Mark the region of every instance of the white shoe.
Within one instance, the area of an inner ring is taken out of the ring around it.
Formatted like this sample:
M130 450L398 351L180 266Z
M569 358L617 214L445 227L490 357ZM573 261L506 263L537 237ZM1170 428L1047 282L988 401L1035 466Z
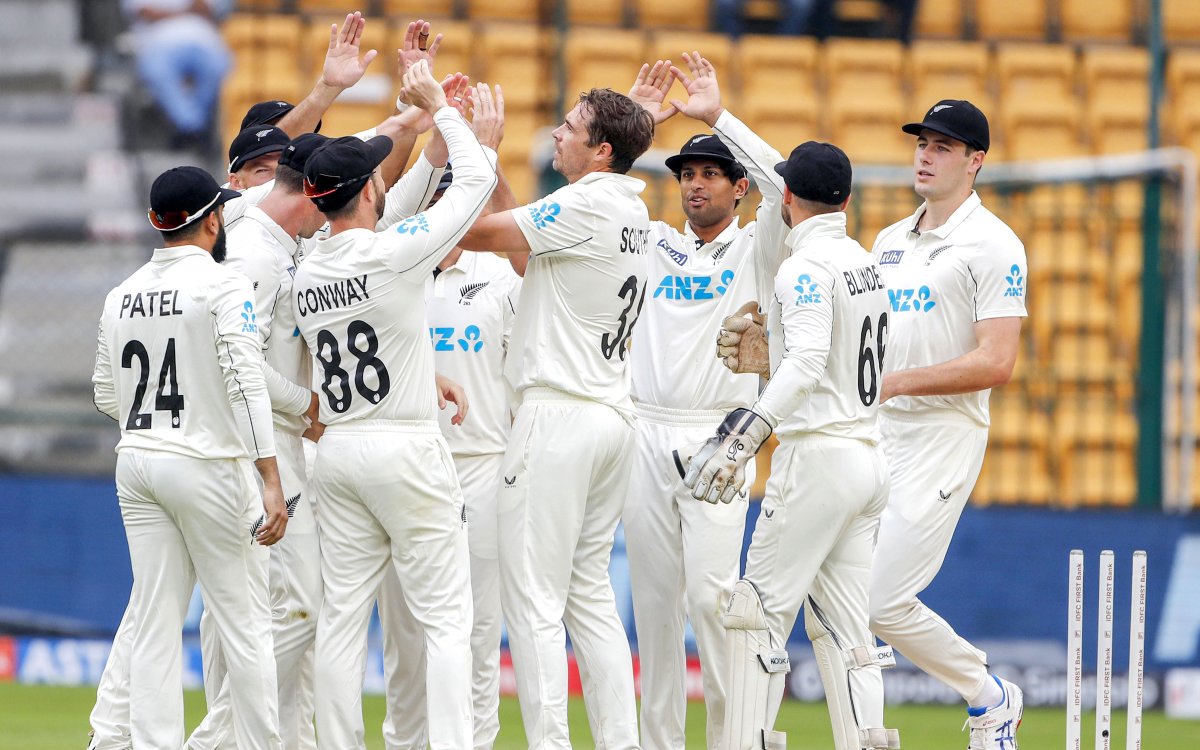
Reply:
M985 709L968 709L967 726L971 727L968 750L1017 750L1018 746L1015 735L1021 723L1023 711L1023 698L1021 689L1014 684L993 676L1005 695L999 704Z

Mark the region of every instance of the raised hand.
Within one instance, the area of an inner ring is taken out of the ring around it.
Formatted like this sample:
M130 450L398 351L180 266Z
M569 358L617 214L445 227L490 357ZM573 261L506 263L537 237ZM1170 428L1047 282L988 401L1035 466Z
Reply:
M438 33L430 44L429 39L431 27L429 22L424 20L417 20L408 24L402 46L397 52L398 73L401 77L409 67L421 59L428 62L432 71L437 52L444 38L442 34Z
M471 94L473 90L468 77L460 73L456 73L446 77L440 84L448 104L458 110L465 118L471 102ZM434 121L431 113L419 107L413 106L406 109L397 116L406 128L418 134L426 133L434 127Z
M402 96L415 106L431 114L435 113L441 108L448 105L446 94L442 87L433 77L428 62L424 60L419 60L406 71L402 79Z
M340 89L350 88L361 79L371 61L376 57L378 51L371 49L359 58L360 44L366 21L358 11L348 14L340 30L336 25L331 25L329 46L323 66L321 78L324 83L332 87Z
M677 107L673 105L663 110L662 105L674 81L671 60L657 60L652 67L649 63L643 64L629 93L630 98L649 112L653 117L656 126L678 113Z
M670 100L671 105L687 116L704 122L712 128L724 109L721 103L721 98L715 68L710 62L702 57L698 51L682 55L690 72L685 73L675 66L671 66L671 74L682 83L689 96L687 103L674 99Z
M496 84L494 93L485 83L478 83L474 91L474 113L471 125L474 132L480 143L495 150L498 148L503 137L504 117L504 99L501 87Z

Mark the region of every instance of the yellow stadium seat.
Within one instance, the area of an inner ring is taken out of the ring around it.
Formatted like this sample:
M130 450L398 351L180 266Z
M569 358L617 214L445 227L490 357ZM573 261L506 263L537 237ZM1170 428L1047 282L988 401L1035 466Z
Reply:
M334 137L349 135L375 127L394 112L394 102L378 103L345 103L339 101L325 113L322 119L321 133Z
M1162 12L1164 36L1168 42L1174 42L1193 43L1200 42L1200 4L1192 0L1162 0Z
M747 99L737 114L745 122L764 140L778 150L785 158L795 146L808 140L822 140L818 115L815 103L794 102L785 98L768 99Z
M997 46L995 55L996 73L1001 101L1005 102L1022 101L1038 103L1050 100L1062 100L1073 101L1076 89L1076 62L1074 49L1064 45L1042 44L1006 43Z
M989 56L987 48L983 43L969 42L923 42L917 41L910 46L908 57L909 80L913 82L913 109L928 108L941 99L965 99L972 102L987 114L991 111L990 103L991 97L988 90Z
M1106 281L1109 270L1109 259L1095 244L1094 238L1087 226L1052 226L1040 227L1021 237L1025 241L1030 277L1029 287L1038 289L1038 293L1061 280L1085 281L1100 289Z
M1148 79L1151 65L1149 53L1145 48L1128 46L1123 47L1088 47L1082 52L1081 69L1086 96L1089 102L1119 102L1135 109L1148 107L1149 93Z
M294 0L294 6L296 10L306 14L315 13L334 14L347 12L347 3L342 0ZM366 8L364 6L363 10L365 15ZM350 10L360 9L354 8Z
M812 38L794 38L760 35L742 36L737 48L738 66L741 72L741 99L746 105L762 101L788 100L804 107L811 107L815 114L820 92L819 84L820 74L818 45ZM780 96L780 92L787 92L785 96Z
M1048 17L1046 0L1022 0L1018 2L1011 0L975 0L975 16L977 32L981 39L1014 39L1041 40L1046 38Z
M567 18L569 26L588 25L620 26L625 22L626 4L623 0L566 0L566 6Z
M548 90L546 82L550 80L549 64L541 51L550 49L549 32L544 28L533 24L497 23L480 26L474 38L477 79L493 85L500 84L504 92L506 110L528 110L543 107ZM506 134L510 131L506 125Z
M826 43L822 54L825 64L826 89L830 99L841 98L852 98L870 101L888 106L905 104L903 76L904 51L899 42L887 40L866 40L832 39ZM897 126L902 124L898 119Z
M914 22L916 38L962 39L964 35L964 0L921 0L917 4L916 16Z
M432 23L436 19L447 19L453 17L455 13L456 0L380 0L380 10L384 17L391 19L403 29L408 22L420 19L430 20ZM434 28L431 33L437 33Z
M655 61L646 59L644 35L640 31L613 29L575 29L567 33L564 44L564 58L566 85L564 105L572 105L579 94L592 88L607 87L622 93L627 93L633 83L642 64Z
M1045 451L1025 445L989 446L979 478L971 495L972 501L979 505L1007 505L1024 504L1047 505L1055 504L1055 486L1050 472L1048 456Z
M650 35L646 52L646 60L669 59L681 70L687 71L687 67L682 58L682 52L698 51L713 64L720 82L723 104L736 113L740 102L738 92L734 53L731 39L725 35L691 32L684 33L658 30ZM656 129L656 142L662 147L676 148L690 136L707 130L704 124L686 117L675 116ZM676 82L668 93L667 101L674 98L686 101L687 95L681 83Z
M385 76L391 82L397 82L397 64L395 48L390 46L393 37L390 26L385 20L377 18L368 18L360 44L362 54L374 48L377 52L377 56L370 64L363 78ZM314 81L320 75L324 62L325 54L328 49L331 25L337 24L340 28L345 16L335 16L325 15L311 18L301 39L301 57L305 68ZM397 91L392 91L393 100ZM362 85L362 80L355 86ZM390 88L397 88L389 83Z
M638 28L664 28L702 30L709 28L709 3L673 2L664 2L660 0L634 0L633 5Z
M1030 307L1036 306L1037 316L1031 316L1031 327L1043 342L1055 342L1064 331L1108 332L1111 319L1111 313L1104 294L1096 280L1090 277L1080 277L1072 278L1060 277L1030 288Z
M848 97L828 103L829 129L832 141L843 149L853 164L896 164L911 163L913 156L913 139L901 131L903 112L898 104Z
M1176 143L1200 151L1200 50L1176 48L1170 50L1167 62L1167 85L1166 100L1171 108L1170 116Z
M1136 0L1060 0L1059 15L1063 38L1069 41L1090 41L1095 40L1117 42L1129 42L1135 29L1135 15L1134 8ZM1139 2L1138 11L1142 10Z
M539 0L465 0L466 16L474 20L487 20L516 21L532 23L539 22L540 5ZM539 49L531 45L527 49Z
M1060 100L1029 101L1009 102L1002 118L1004 129L1006 155L1013 160L1034 160L1082 156L1085 150L1081 141L1079 109L1069 102Z
M1059 496L1066 507L1129 507L1136 501L1137 491L1135 452L1130 448L1119 448L1107 446L1074 448L1061 456L1058 489Z

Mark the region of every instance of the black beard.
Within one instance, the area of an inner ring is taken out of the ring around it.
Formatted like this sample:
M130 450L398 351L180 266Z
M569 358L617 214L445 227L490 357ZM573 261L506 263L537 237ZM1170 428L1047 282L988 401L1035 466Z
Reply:
M215 262L222 263L226 258L226 239L225 228L223 222L219 227L218 234L212 250L212 256Z

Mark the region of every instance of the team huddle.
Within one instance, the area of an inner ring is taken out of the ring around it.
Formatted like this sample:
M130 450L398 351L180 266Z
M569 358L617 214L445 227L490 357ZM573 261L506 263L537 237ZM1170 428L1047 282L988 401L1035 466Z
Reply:
M250 109L231 147L228 186L194 166L167 170L151 186L149 219L164 241L150 261L111 292L103 306L94 379L96 407L121 425L115 480L135 581L92 711L90 749L365 748L361 698L370 614L377 605L383 625L388 749L492 748L498 734L501 627L506 626L528 746L569 749L567 634L579 666L591 732L597 748L685 748L685 622L692 623L702 671L709 748L782 750L786 736L773 728L790 666L786 642L801 608L825 689L836 750L897 749L900 734L884 725L884 670L898 652L963 695L973 750L1015 750L1022 691L988 672L986 657L917 599L936 575L981 467L987 438L989 390L1011 377L1025 305L1025 252L1016 235L981 204L972 187L990 144L986 116L967 101L943 100L903 130L915 136L914 189L925 203L879 235L870 252L846 233L853 167L837 145L805 141L784 157L723 106L715 68L697 52L643 66L627 96L604 88L583 93L555 131L553 165L568 185L521 207L496 164L504 133L503 91L455 73L433 77L440 40L423 20L410 24L397 60L403 77L396 113L372 131L338 138L319 134L321 115L372 61L358 50L365 21L355 12L332 35L320 82L301 103L265 102ZM674 116L696 119L698 132L668 159L688 221L681 229L651 218L631 167L653 144L656 125ZM185 741L180 631L196 583L206 604L200 627L208 716ZM637 711L630 649L607 570L618 523L624 524L641 672L641 711ZM773 433L779 441L744 571L739 568L755 454ZM741 226L736 210L754 180L762 197L754 221ZM665 101L676 80L688 98Z

